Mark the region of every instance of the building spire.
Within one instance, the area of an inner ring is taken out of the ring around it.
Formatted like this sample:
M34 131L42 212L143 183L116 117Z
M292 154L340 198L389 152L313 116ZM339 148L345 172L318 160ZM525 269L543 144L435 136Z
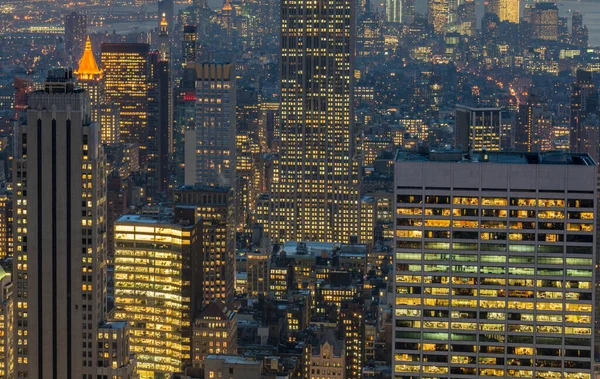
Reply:
M88 35L86 40L84 54L79 62L79 66L77 70L75 70L74 74L78 75L79 79L92 79L94 76L101 75L102 72L99 68L96 61L92 51L92 47L91 42L89 35Z

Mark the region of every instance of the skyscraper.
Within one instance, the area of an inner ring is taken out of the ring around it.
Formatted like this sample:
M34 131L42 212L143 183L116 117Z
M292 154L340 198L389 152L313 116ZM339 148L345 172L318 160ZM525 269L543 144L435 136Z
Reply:
M520 23L520 4L521 0L491 0L485 4L487 4L486 13L492 13L498 16L500 21L507 21L513 23Z
M592 115L598 116L599 106L599 97L597 89L592 79L592 73L584 70L578 70L576 73L576 80L571 86L570 126L570 152L587 152L593 149L597 152L599 140L591 141L591 146L587 144L586 131L584 127L585 120Z
M558 38L558 8L556 3L546 2L538 2L540 3L525 4L524 20L528 20L531 34L530 38L539 40L556 41Z
M398 23L402 22L402 11L403 11L402 7L403 1L401 0L386 0L386 5L385 9L386 13L386 18L387 22Z
M114 260L115 268L115 319L128 320L132 331L130 337L131 349L136 355L138 370L142 378L163 378L170 373L181 371L191 363L192 320L200 311L203 272L201 270L201 225L195 221L195 209L175 208L175 217L171 219L134 215L124 215L115 223L115 239L116 243ZM140 244L140 240L156 242L147 244Z
M149 44L101 44L101 62L105 77L105 99L107 103L114 103L120 106L120 134L121 142L128 143L140 143L141 159L145 160L148 104L148 66Z
M583 15L579 11L575 11L572 15L571 32L571 43L581 48L587 48L588 44L588 31L587 27L583 25Z
M86 15L75 12L66 14L64 23L65 29L65 51L75 59L82 56L84 50L87 32L87 19Z
M90 121L90 102L84 91L75 87L70 68L50 70L43 90L31 92L26 124L17 126L14 136L15 156L13 162L16 212L14 219L15 243L14 273L16 293L15 300L15 356L17 377L44 378L95 378L98 370L98 335L106 310L105 288L106 268L106 195L105 160L98 126Z
M433 26L434 32L439 34L444 32L447 24L448 24L450 15L450 7L449 0L428 0L428 23Z
M278 167L273 182L271 238L276 241L295 240L311 240L347 242L352 235L357 235L359 229L358 160L356 155L353 110L353 80L355 25L355 15L354 2L349 0L327 0L323 3L316 3L304 0L291 0L282 3L281 14L281 141Z
M490 151L499 151L501 148L500 142L501 108L487 108L471 107L460 105L456 105L455 146L462 149L464 151L480 151L484 149Z
M196 72L196 81L195 130L186 130L185 135L185 185L192 185L199 183L214 185L233 185L235 181L235 117L236 91L234 69L233 64L227 63L203 63L194 65Z
M395 297L393 331L393 365L396 378L464 377L592 378L594 365L595 271L596 248L595 239L597 176L595 163L587 154L549 153L482 153L477 161L464 162L460 154L440 153L430 155L398 154L395 165L395 211L397 215L394 258Z
M515 133L515 141L514 145L517 151L524 152L532 152L536 150L536 139L537 123L536 121L542 111L542 101L540 97L531 93L527 97L526 102L519 104L518 108L517 123L517 127Z
M185 25L184 28L183 33L182 52L183 56L184 64L191 63L195 63L196 59L196 44L197 40L196 29L197 29L195 25Z
M89 36L88 36L85 43L85 49L82 57L79 62L79 68L73 72L77 77L78 84L85 90L90 98L91 114L91 122L100 122L100 109L104 102L104 83L102 70L100 70L93 55L91 42Z

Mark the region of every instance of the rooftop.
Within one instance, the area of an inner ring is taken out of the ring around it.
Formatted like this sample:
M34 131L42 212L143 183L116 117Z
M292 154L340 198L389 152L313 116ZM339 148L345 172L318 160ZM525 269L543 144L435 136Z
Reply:
M80 77L80 79L91 79L95 76L101 74L102 72L99 68L95 59L92 51L92 47L89 35L88 35L86 40L84 53L79 63L79 67L74 73Z
M236 355L226 355L215 354L209 355L205 358L206 361L211 360L221 360L228 364L233 364L254 365L261 365L261 362L255 361L250 360L242 356Z
M425 153L413 153L397 151L395 161L398 162L407 162L405 161L420 162L435 161L442 162L482 163L521 164L566 165L595 166L596 162L586 153L570 153L559 151L555 151L535 153L505 152L477 152L470 155L461 153L460 151L445 151Z

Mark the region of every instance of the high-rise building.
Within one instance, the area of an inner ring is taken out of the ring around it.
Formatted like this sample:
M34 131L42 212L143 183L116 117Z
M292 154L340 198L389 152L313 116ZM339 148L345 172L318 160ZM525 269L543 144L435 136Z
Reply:
M247 293L249 298L257 299L261 296L266 296L269 291L269 270L270 256L267 252L260 250L247 253Z
M70 55L75 59L82 56L84 50L87 32L87 19L86 15L75 12L66 14L64 23L65 29L65 41L64 46L66 53Z
M581 48L588 48L588 31L587 27L583 23L583 15L579 11L575 11L572 15L571 32L571 43Z
M237 311L230 309L220 300L215 300L205 307L195 319L193 325L192 348L192 361L193 367L197 368L204 367L203 362L208 355L219 354L237 354Z
M592 378L594 365L595 271L596 248L595 241L597 178L595 162L586 154L550 153L481 153L478 160L464 161L461 153L446 153L425 155L398 153L395 165L395 224L394 279L393 365L395 378L470 377Z
M140 143L140 160L145 161L148 108L148 65L149 45L140 43L130 44L101 44L101 62L104 73L105 87L105 101L120 106L120 141L124 143Z
M361 379L363 376L363 367L365 364L365 345L366 341L365 328L365 313L364 304L354 300L355 301L342 301L339 318L339 332L344 342L345 358L346 369L345 367L345 379Z
M173 151L173 114L170 54L168 27L165 15L163 15L160 25L159 36L159 50L150 53L148 62L149 66L148 97L148 120L146 140L147 170L147 197L156 201L158 193L165 193L169 187L170 169L170 158Z
M164 17L167 24L168 29L168 33L172 33L173 29L172 25L175 25L176 20L174 17L174 4L173 0L158 0L158 12L159 18ZM159 25L160 28L160 22Z
M11 279L11 274L6 272L4 268L0 267L0 378L10 379L15 378L14 341L14 314L13 283Z
M120 143L120 106L114 103L109 104L100 105L99 114L99 121L101 129L101 142L104 144L111 145Z
M115 253L114 257L115 305L114 315L116 319L128 321L131 329L129 336L131 350L135 353L138 372L142 378L163 378L170 373L182 371L184 367L191 365L191 356L192 320L200 310L203 272L201 270L201 224L196 222L194 209L176 208L174 219L135 215L124 215L115 223ZM138 241L149 241L142 244Z
M536 126L536 121L542 111L542 101L540 97L531 93L527 97L526 102L519 104L516 129L515 134L515 150L522 152L532 152L536 150L535 145L537 125Z
M519 24L520 20L520 0L491 0L488 2L486 2L487 6L486 13L492 13L497 15L500 21L506 21Z
M234 66L230 63L204 63L195 65L196 73L196 89L195 130L189 130L185 132L185 185L192 185L202 183L212 185L233 185L235 181L235 154L236 150L235 139L236 132L235 127L236 92Z
M413 0L402 0L402 17L401 22L407 25L409 25L413 23L415 18L415 1Z
M196 55L197 31L196 25L184 25L183 35L182 50L184 64L195 63L196 59Z
M592 73L580 69L576 73L576 80L571 86L570 124L570 152L587 152L591 150L597 151L599 141L590 141L591 145L585 143L589 138L585 137L586 131L584 127L585 120L592 115L597 116L599 109L599 98L598 91L593 80Z
M105 159L97 124L91 123L89 99L83 90L76 88L70 69L54 69L49 72L43 89L30 94L26 123L15 128L13 166L15 255L13 267L15 282L15 367L16 377L45 378L96 378L98 366L98 332L106 311L105 281L106 275L106 196ZM133 374L130 368L124 368L130 379Z
M223 187L200 185L192 187L185 187L174 191L174 204L192 206L196 207L196 216L200 218L202 226L202 303L204 307L217 299L228 305L233 300L235 276L235 234L233 198L234 194L231 187Z
M529 23L530 33L530 38L536 40L556 41L558 38L558 8L556 3L550 2L540 2L538 3L531 3L525 5L524 19Z
M353 109L353 97L355 22L355 3L348 0L328 0L321 5L303 0L293 0L282 3L281 14L281 141L278 166L273 181L271 238L275 241L297 240L330 241L346 242L359 231L359 160L356 154Z
M434 32L439 34L444 32L449 21L450 13L450 7L449 0L428 0L428 23L433 26Z
M89 36L88 36L85 43L85 49L82 57L79 62L79 68L73 72L77 77L78 85L85 90L90 98L91 114L91 118L92 122L100 122L100 109L104 102L104 88L103 73L99 68L93 55L91 42Z
M385 9L386 13L386 21L392 23L402 23L403 0L386 0L386 5Z
M501 108L493 108L471 107L457 104L455 112L455 146L465 152L486 150L491 151L498 151L502 148L500 142Z

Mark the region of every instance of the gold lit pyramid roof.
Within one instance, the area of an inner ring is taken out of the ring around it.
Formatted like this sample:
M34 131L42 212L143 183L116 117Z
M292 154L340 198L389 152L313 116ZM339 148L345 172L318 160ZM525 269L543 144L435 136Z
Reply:
M164 13L163 12L162 17L160 22L160 26L163 27L167 27L168 25L168 23L166 19L166 14Z
M91 78L95 75L101 74L101 71L98 66L94 57L92 50L91 42L89 36L87 36L84 53L79 63L79 68L74 73L84 79Z
M226 0L225 3L222 8L222 11L232 11L232 7L229 1L230 0Z

